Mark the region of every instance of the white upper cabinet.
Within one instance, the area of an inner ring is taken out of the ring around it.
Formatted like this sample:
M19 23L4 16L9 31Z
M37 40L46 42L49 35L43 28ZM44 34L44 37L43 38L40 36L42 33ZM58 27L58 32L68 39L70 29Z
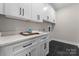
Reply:
M27 4L23 3L6 3L5 6L5 15L12 18L12 17L17 19L26 20L31 18L31 8L30 10L31 6L28 2Z
M2 3L0 3L0 14L4 14L4 9L3 11L4 4Z
M15 17L21 17L18 15L21 15L21 9L19 8L19 4L15 3L5 3L5 14L6 16Z
M32 20L38 22L43 22L43 12L44 4L40 3L32 3Z
M43 10L44 10L44 15L43 13L44 17L43 15L45 21L52 22L50 23L55 23L56 22L55 15L55 9L54 11L53 7L49 6L51 5L45 4L45 6Z
M20 19L20 20L30 20L30 21L35 21L35 22L43 22L43 20L49 21L48 22L55 23L57 21L55 20L55 10L49 4L46 4L47 3L43 4L43 3L5 3L5 8L4 9L5 10L5 15L10 18L16 18L16 19ZM0 5L1 6L1 5ZM0 8L1 8L1 7Z
M55 23L56 23L55 15L55 11L52 7L48 8L50 9L49 12L50 20L49 18L50 22Z
M21 14L22 18L26 19L27 21L27 19L30 20L31 18L31 3L20 3L19 6L20 9L21 7Z

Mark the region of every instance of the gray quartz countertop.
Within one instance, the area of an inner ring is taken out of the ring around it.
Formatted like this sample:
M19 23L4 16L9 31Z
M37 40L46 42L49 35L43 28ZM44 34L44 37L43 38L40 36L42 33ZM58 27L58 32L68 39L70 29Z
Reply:
M4 46L12 44L19 42L21 42L25 40L25 41L28 40L29 40L33 38L39 37L43 35L49 34L49 32L38 32L41 33L36 35L24 36L19 34L15 35L7 36L0 37L0 46Z

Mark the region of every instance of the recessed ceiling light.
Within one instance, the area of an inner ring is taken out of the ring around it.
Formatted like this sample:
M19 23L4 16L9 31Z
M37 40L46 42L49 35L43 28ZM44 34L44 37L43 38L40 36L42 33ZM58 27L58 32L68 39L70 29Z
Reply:
M49 7L44 7L43 9L45 12L48 8Z

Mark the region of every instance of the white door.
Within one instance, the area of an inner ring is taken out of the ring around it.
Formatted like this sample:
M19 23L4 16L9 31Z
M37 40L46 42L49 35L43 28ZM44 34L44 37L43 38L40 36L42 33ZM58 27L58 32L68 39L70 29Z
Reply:
M40 55L43 56L47 55L49 51L49 44L48 40L43 40L39 43L41 43L40 48Z
M49 12L50 17L50 21L53 23L55 23L55 11L51 6Z
M50 14L49 16L49 5L48 4L44 4L43 12L44 10L43 14L44 16L44 20L49 21L50 16L49 18Z
M55 22L55 10L53 9L54 8L47 4L43 5L45 6L44 11L44 20L45 20L52 23Z
M40 56L45 56L44 49L44 44L41 44L40 47Z
M39 44L39 40L35 42L34 42L31 47L30 50L31 56L39 56L39 46L40 48Z
M44 45L44 52L46 56L49 52L49 42L45 42Z
M0 14L3 14L3 3L0 3Z
M52 14L51 15L52 19L50 20L54 20L51 22L56 23L56 13L54 9L52 7Z
M37 52L37 48L36 47L32 49L31 48L30 55L33 56L38 56Z
M30 50L28 49L24 49L22 50L21 50L15 53L14 56L30 56L30 52L29 54Z
M42 22L43 21L42 16L43 8L43 4L41 3L32 3L32 20L38 22Z
M21 9L21 14L22 18L26 18L24 20L32 19L31 18L31 3L21 3L19 4Z
M5 15L8 16L16 17L20 17L21 13L21 8L19 7L19 3L5 3Z

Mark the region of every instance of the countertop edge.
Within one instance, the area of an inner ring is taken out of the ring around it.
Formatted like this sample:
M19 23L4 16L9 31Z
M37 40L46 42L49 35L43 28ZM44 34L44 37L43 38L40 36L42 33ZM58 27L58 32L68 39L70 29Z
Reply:
M33 37L27 38L27 37L24 39L23 39L16 41L11 42L7 42L3 44L0 44L0 47L12 45L18 43L22 42L27 41L30 39L32 39L45 35L50 34L48 33L44 33L37 35ZM8 39L7 38L7 40L8 40Z

